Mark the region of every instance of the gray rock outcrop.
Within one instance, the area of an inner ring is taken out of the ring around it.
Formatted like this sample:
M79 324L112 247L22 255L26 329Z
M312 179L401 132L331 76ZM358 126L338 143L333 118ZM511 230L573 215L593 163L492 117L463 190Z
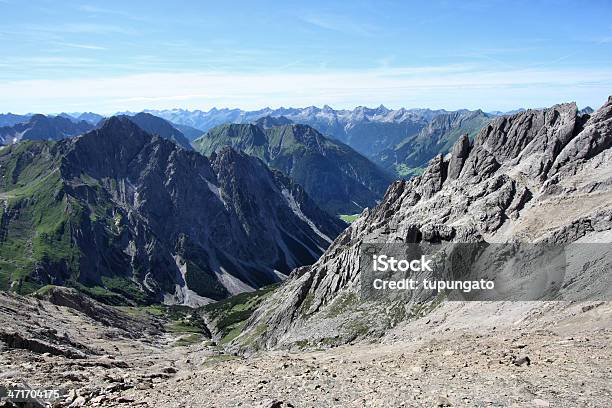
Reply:
M457 178L460 174L464 164L469 154L470 148L470 142L467 134L461 137L455 144L452 149L451 154L451 158L449 162L448 169L448 178L452 180Z

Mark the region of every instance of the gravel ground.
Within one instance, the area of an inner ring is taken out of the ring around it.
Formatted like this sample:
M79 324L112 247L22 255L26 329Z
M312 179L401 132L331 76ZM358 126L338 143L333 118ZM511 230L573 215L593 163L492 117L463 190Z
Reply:
M68 391L68 396L56 402L54 406L231 407L329 407L457 406L534 407L612 407L612 355L609 348L612 335L612 305L603 302L587 307L575 306L556 313L558 318L552 320L550 311L537 318L533 310L528 314L533 318L514 321L518 317L506 312L493 321L499 328L484 324L469 328L460 326L467 316L478 316L468 308L456 308L454 317L443 308L426 319L399 327L383 339L371 344L362 343L323 350L261 353L247 358L223 353L218 347L199 342L186 346L177 346L179 335L166 333L137 336L133 333L109 332L109 328L69 308L50 306L37 310L35 302L28 300L28 307L17 308L28 313L40 313L38 323L52 322L59 334L67 333L72 345L85 344L88 348L85 358L66 357L55 350L43 353L3 346L0 351L0 384L7 386L26 385L33 388L61 388ZM1 322L4 330L17 328L15 320ZM46 318L45 313L53 314L54 320ZM479 309L484 316L488 312L485 307ZM39 327L30 336L45 330Z

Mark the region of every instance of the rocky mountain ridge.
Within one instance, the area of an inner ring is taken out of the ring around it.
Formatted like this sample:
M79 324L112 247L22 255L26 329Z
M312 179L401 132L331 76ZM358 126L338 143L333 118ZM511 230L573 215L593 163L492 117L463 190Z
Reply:
M157 135L161 137L172 141L186 150L192 150L191 144L182 132L166 120L150 114L141 112L133 116L128 116L129 120L133 122L146 132L153 135Z
M457 141L448 157L440 155L432 160L423 174L408 181L398 181L390 187L380 205L363 213L330 247L315 265L294 270L290 279L259 307L247 324L247 328L235 341L236 346L246 348L293 347L297 344L313 346L340 344L367 337L378 337L396 325L407 325L442 306L446 316L457 314L462 306L462 302L447 302L433 295L415 302L379 303L360 298L360 248L364 243L475 242L537 242L568 246L568 256L575 260L567 271L565 291L604 291L610 297L609 271L612 266L610 246L600 246L586 258L579 253L585 249L574 242L610 242L612 223L612 96L605 105L591 115L580 115L575 104L569 103L542 110L532 110L495 119L481 130L472 144L465 135ZM505 313L512 314L513 308L536 307L538 302L526 306L519 302L509 303Z

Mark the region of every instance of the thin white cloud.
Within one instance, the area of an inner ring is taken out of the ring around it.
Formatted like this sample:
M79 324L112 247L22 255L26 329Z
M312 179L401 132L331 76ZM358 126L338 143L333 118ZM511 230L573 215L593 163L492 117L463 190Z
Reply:
M30 56L28 57L0 57L0 63L3 63L12 66L28 67L28 69L35 68L63 68L88 67L95 66L96 60L90 58L78 57L52 56Z
M316 73L293 73L285 71L258 73L195 72L187 73L157 73L80 79L0 81L0 111L33 111L52 112L66 110L89 110L107 113L124 110L161 109L181 107L192 109L208 109L214 106L256 109L265 106L302 106L327 104L345 108L361 105L377 106L381 103L391 107L424 107L453 109L466 108L482 108L488 110L505 110L521 107L545 106L560 102L575 100L582 106L602 104L612 88L612 71L605 69L577 69L555 68L489 70L483 67L464 65L392 68L362 71L327 71Z
M55 42L54 44L56 45L73 48L91 50L105 50L108 49L104 47L91 44L67 43L69 42Z
M76 9L81 12L91 15L103 15L116 16L127 19L137 21L148 21L148 18L144 16L140 13L133 13L128 11L123 8L122 9L116 8L109 8L101 7L96 5L88 4L77 5ZM140 10L141 12L144 10Z
M116 25L92 23L84 23L78 22L76 23L71 23L52 25L36 24L24 25L23 28L28 31L41 33L64 34L132 34L136 31L131 28Z

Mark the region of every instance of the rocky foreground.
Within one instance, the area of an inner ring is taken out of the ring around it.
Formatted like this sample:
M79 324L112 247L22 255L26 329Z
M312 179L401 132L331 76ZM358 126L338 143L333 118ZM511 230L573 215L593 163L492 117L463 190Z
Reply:
M608 348L612 338L612 305L607 302L576 303L556 302L526 302L519 307L498 302L456 304L451 307L443 306L425 317L397 327L375 343L360 343L310 351L293 350L264 352L247 357L230 354L204 337L193 342L190 334L168 332L164 320L149 314L131 315L68 292L43 299L0 294L0 385L21 388L57 388L67 391L53 406L148 407L297 407L478 406L605 407L612 402L612 357ZM45 406L44 400L28 406ZM4 402L0 406L13 407L12 403Z

